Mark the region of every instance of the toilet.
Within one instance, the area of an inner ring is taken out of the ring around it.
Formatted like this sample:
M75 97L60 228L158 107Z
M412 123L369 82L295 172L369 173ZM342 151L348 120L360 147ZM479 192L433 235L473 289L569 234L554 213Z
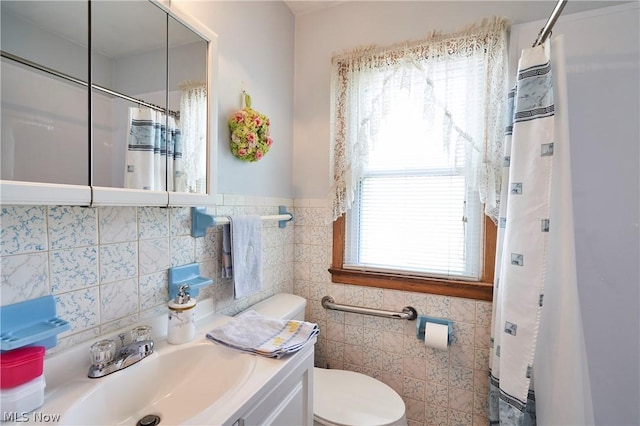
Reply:
M405 405L400 396L389 386L373 378L363 374L344 370L316 368L314 370L313 404L314 418L314 425L343 426L406 426ZM281 293L264 300L248 308L266 316L284 319L304 320L306 300L299 296L291 294Z

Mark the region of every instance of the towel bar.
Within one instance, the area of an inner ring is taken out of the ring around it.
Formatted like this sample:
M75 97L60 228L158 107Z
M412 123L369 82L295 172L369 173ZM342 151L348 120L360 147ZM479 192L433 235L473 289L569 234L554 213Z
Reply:
M414 307L406 306L400 313L396 312L348 305L337 304L331 296L323 296L321 303L325 309L337 310L347 312L364 314L397 319L406 319L411 321L417 319L417 312Z
M207 227L229 224L229 218L226 216L215 216L208 213L207 212L205 207L192 207L192 238L203 237L206 233ZM286 210L286 206L279 206L279 215L267 215L261 216L261 220L277 220L279 223L279 228L285 228L287 222L294 220L294 215Z

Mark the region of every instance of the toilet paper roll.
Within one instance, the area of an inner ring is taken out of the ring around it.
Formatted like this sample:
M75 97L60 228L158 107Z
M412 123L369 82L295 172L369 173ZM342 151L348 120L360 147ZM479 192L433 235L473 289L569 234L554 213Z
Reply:
M447 349L448 343L448 326L446 325L428 322L425 326L425 346L437 349L443 350Z

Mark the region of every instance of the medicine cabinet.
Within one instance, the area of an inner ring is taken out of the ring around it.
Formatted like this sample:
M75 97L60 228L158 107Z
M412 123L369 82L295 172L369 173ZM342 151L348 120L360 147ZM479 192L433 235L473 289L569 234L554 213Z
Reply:
M217 68L216 34L174 5L161 1L3 1L1 5L1 100L0 203L5 204L135 205L167 206L212 204L215 192L214 166L216 159L215 145L217 105L214 86Z

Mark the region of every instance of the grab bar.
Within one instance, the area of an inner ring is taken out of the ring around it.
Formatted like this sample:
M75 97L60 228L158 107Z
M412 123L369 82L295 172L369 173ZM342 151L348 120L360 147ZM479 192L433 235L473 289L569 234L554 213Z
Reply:
M321 301L322 306L326 309L336 310L340 311L370 315L390 318L399 319L406 319L411 321L417 319L417 312L414 307L409 306L405 307L400 313L396 312L348 305L337 304L331 296L324 296Z

